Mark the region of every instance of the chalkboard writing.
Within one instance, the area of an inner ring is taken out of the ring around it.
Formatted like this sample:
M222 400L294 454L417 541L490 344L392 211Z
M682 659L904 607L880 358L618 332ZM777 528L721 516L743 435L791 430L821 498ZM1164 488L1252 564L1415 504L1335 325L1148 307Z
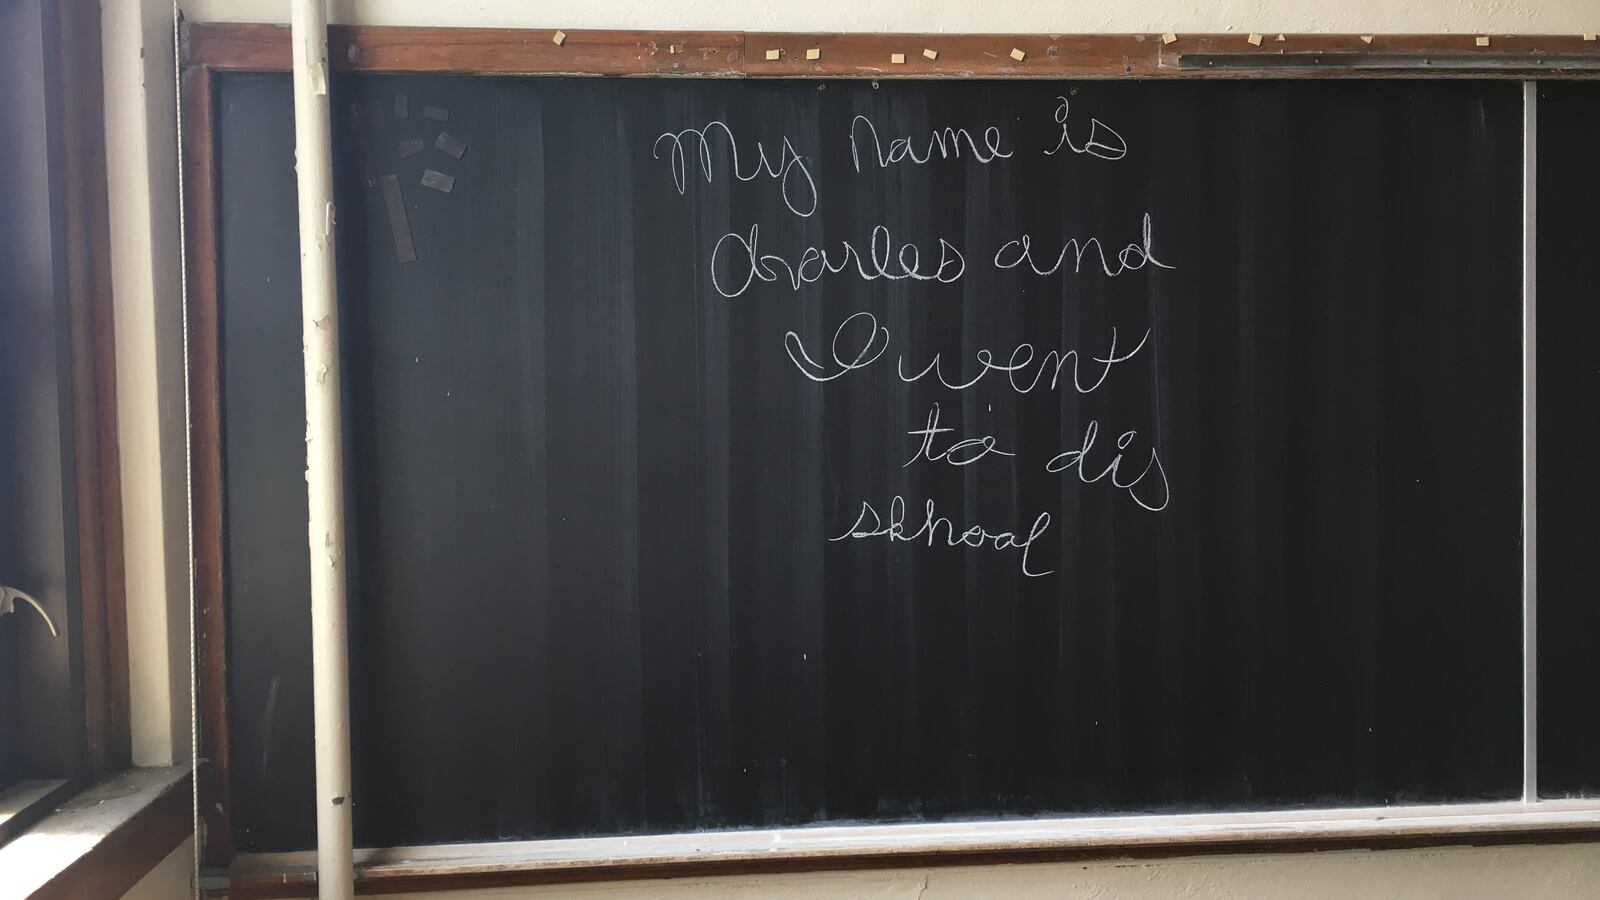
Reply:
M1520 790L1520 93L1503 83L1128 83L641 81L364 76L338 85L341 278L347 397L357 841L369 845L875 821L1512 798ZM222 79L223 351L236 840L247 850L306 848L312 833L292 154L286 79L234 75ZM448 147L440 121L387 115L397 97L448 110Z

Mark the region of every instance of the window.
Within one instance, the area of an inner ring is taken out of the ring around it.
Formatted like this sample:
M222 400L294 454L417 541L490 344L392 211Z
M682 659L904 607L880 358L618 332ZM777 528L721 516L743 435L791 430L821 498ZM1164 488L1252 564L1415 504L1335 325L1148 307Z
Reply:
M121 612L121 549L109 326L109 292L105 278L105 192L97 7L82 11L75 2L23 0L0 6L0 66L8 88L0 97L0 127L8 137L8 189L0 211L0 609L0 818L1 843L66 795L129 764L125 637Z

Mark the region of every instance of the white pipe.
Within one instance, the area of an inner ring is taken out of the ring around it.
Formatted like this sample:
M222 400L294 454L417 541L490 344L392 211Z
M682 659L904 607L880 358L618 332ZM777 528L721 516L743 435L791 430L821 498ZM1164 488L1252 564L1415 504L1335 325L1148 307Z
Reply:
M354 893L346 597L343 569L345 555L340 374L335 262L331 135L328 87L326 0L293 0L291 18L301 274L310 566L316 793L318 891L321 900L348 900Z

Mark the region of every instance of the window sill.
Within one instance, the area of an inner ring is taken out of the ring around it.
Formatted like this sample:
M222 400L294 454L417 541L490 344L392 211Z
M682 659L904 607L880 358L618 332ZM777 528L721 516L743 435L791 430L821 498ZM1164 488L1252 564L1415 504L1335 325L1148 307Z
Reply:
M66 779L45 779L18 782L0 793L0 847L4 845L52 810L73 791L71 785Z
M819 827L357 850L356 859L358 893L448 890L607 880L783 872L1187 856L1210 854L1600 841L1600 799L1349 809L1071 818L1042 820ZM206 880L206 895L244 900L308 897L315 895L314 853L241 854L225 876Z
M6 896L39 900L96 896L119 897L192 832L190 767L186 766L127 769L73 796L0 848L0 882L8 887Z

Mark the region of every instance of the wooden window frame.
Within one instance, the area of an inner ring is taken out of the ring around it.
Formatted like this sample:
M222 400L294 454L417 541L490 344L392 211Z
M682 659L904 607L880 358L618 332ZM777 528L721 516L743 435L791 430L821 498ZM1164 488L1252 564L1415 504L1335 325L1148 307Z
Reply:
M39 30L18 38L40 40L44 120L37 125L47 150L46 205L51 232L52 300L64 310L61 414L70 445L62 448L67 592L65 610L58 609L61 647L72 675L65 686L52 686L47 701L64 719L58 734L40 739L23 734L24 755L59 761L44 780L32 771L0 800L0 882L39 899L121 894L182 842L191 831L189 766L144 769L132 767L128 644L114 337L100 4L95 0L38 0Z
M55 11L56 78L59 89L58 123L63 173L66 289L69 308L77 514L81 652L83 656L86 758L82 774L96 780L131 766L131 724L123 534L106 157L100 5L96 0L55 0L45 5Z
M45 118L39 125L47 147L49 220L52 231L55 303L64 307L63 416L71 446L62 449L69 589L62 629L74 677L64 696L49 698L66 710L69 747L39 747L65 756L58 778L36 783L33 792L0 827L0 883L37 900L123 894L192 833L190 766L186 764L154 768L133 767L127 612L117 408L114 309L112 289L101 6L99 0L38 0Z
M118 443L99 4L93 0L43 0L39 3L44 99L42 130L48 149L48 216L56 239L51 250L56 256L55 303L65 305L67 402L63 407L71 445L63 449L62 471L72 480L65 487L69 591L61 635L75 677L62 696L49 699L67 710L67 746L27 746L28 733L22 734L26 754L65 757L61 771L49 773L52 786L0 823L0 843L14 836L66 797L132 765L121 494Z
M332 26L328 57L340 71L399 74L894 78L1481 78L1510 80L1600 77L1600 43L1578 35L1133 34L1107 35L977 34L867 34L582 30L521 29ZM411 891L702 875L1365 848L1600 841L1600 800L1548 800L1364 809L1081 818L1006 822L852 826L357 850L357 885L362 892ZM305 897L315 891L315 867L312 853L239 854L233 844L230 796L220 399L216 76L223 72L289 72L292 54L286 25L184 22L180 35L189 334L197 634L203 845L207 896L242 898Z

